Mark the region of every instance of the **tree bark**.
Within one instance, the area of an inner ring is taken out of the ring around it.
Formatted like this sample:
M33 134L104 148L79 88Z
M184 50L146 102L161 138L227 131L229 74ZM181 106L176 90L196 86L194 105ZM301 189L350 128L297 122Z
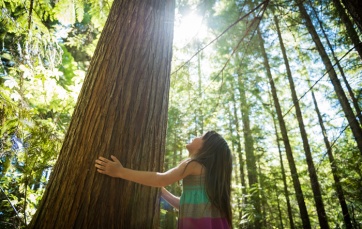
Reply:
M311 35L314 42L323 62L328 73L331 81L334 87L335 93L336 93L343 110L347 119L353 134L359 150L362 157L362 130L355 116L344 91L339 80L331 62L316 31L308 14L301 0L296 0L297 4L299 8L301 17L305 20L306 27Z
M100 155L109 158L111 154L119 158L125 167L141 170L158 171L162 169L165 144L167 117L170 68L172 53L174 10L175 4L174 0L127 1L117 0L113 4L87 73L63 146L42 200L29 228L157 228L159 221L159 206L158 189L144 186L123 180L109 177L97 173L93 163Z
M259 38L260 46L262 54L264 61L264 65L266 72L267 77L268 77L271 89L274 104L277 114L279 124L282 135L286 153L290 169L294 187L297 201L299 206L300 216L302 220L303 228L306 229L310 229L311 227L310 221L303 194L296 167L295 162L290 144L286 126L283 117L273 78L272 77L268 59L264 46L264 42L259 28L258 27L257 33Z
M322 228L329 229L328 219L325 210L317 174L315 168L310 147L308 138L307 133L305 129L304 122L301 110L295 88L294 82L291 71L286 51L283 40L281 34L277 17L274 14L274 21L276 26L279 42L281 49L283 57L291 92L294 107L296 111L296 114L303 143L303 146L306 158L310 180L317 212L318 217L320 226Z

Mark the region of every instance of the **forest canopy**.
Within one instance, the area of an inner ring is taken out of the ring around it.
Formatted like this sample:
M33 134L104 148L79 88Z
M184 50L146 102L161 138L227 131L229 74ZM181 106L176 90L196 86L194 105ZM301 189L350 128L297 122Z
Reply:
M172 168L187 155L185 144L208 130L215 130L222 134L231 146L233 154L232 202L234 228L362 228L362 222L362 54L360 8L358 1L331 0L255 1L221 0L217 1L195 0L176 0L167 128L166 147L163 171ZM70 0L49 1L1 0L0 5L0 167L0 228L25 228L30 222L37 209L62 146L87 70L111 8L113 0L90 1ZM161 200L160 228L175 228L177 219L177 211ZM168 188L178 196L183 188L179 183Z

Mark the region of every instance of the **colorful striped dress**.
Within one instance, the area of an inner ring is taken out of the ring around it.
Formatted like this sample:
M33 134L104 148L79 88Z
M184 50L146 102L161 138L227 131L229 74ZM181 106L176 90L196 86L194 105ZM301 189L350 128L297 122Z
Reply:
M204 187L205 175L197 176L192 175L187 177L183 179L183 192L180 199L180 203L178 225L178 229L229 229L229 227L226 218L222 217L220 211L216 208L211 205Z

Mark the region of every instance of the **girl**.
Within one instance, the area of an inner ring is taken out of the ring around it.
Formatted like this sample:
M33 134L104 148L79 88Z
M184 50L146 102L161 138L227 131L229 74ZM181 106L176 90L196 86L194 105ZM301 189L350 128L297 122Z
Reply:
M163 173L140 171L124 168L116 157L111 156L112 160L100 157L96 161L95 165L99 173L105 174L114 177L120 178L139 183L144 185L156 187L163 187L183 179L183 192L180 198L173 195L164 188L161 189L162 197L173 206L179 210L178 229L196 229L200 228L205 229L224 229L232 227L232 216L230 203L232 156L226 141L220 135L214 131L210 131L200 137L197 137L190 143L186 147L189 152L189 158L182 162L176 167L169 170Z

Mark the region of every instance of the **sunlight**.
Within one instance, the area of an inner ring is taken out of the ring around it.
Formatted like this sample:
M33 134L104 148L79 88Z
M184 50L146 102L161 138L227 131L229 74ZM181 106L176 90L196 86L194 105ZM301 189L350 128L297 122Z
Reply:
M207 30L205 25L203 23L203 18L200 16L194 13L190 13L184 16L180 15L179 16L175 21L174 34L174 44L179 47L182 47L186 45L193 40L200 39L206 37Z

